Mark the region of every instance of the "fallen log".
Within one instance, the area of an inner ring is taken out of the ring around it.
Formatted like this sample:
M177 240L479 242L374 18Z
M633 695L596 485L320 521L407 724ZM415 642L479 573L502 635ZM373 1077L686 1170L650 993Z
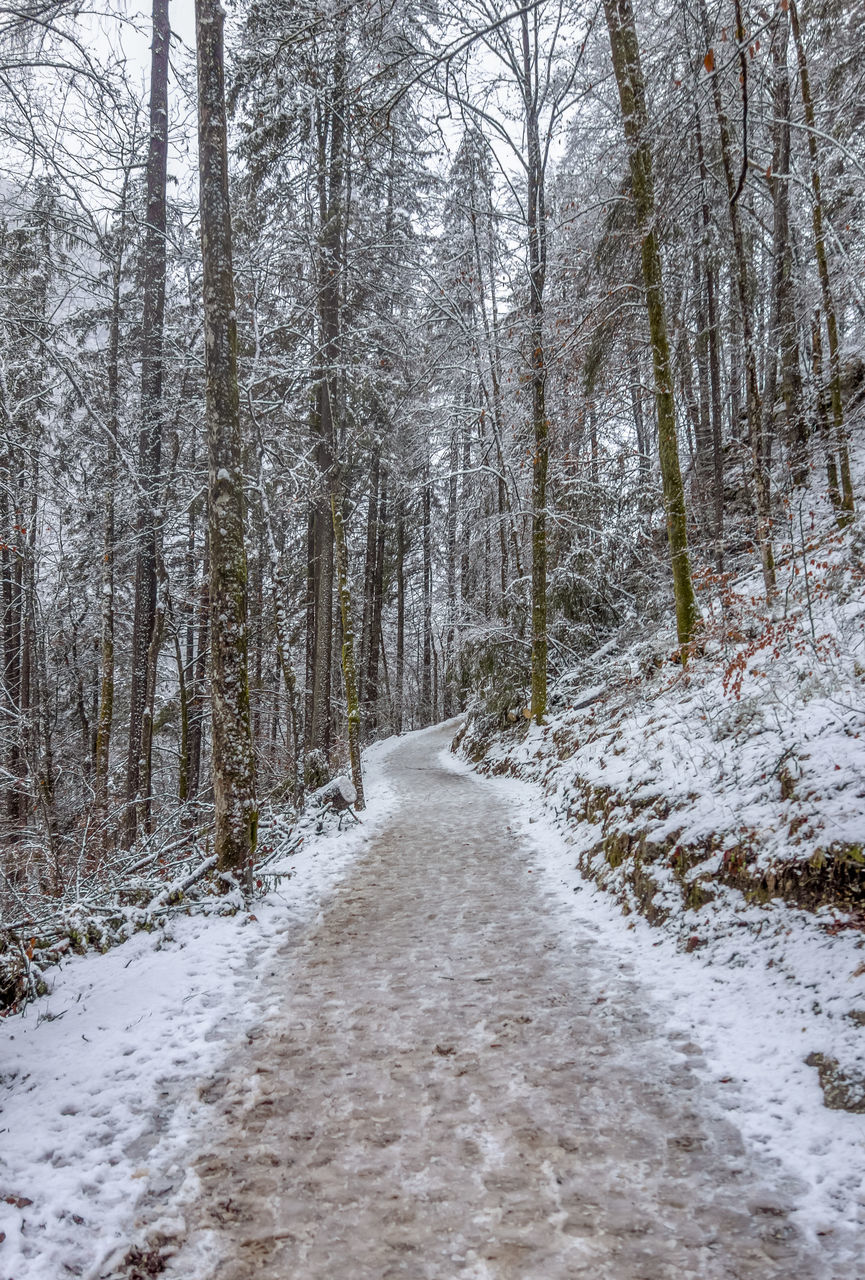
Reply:
M169 904L173 899L181 897L191 886L201 879L217 865L217 857L213 855L200 864L194 871L168 885L152 898L146 908L146 915Z

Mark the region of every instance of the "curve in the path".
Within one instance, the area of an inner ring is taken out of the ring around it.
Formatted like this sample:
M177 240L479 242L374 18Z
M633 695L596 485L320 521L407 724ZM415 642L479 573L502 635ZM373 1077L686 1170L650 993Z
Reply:
M285 946L277 979L282 991L280 1015L230 1061L221 1087L213 1090L208 1146L195 1162L202 1194L187 1210L187 1241L169 1271L187 1278L201 1259L213 1280L453 1280L457 1277L481 1280L837 1280L837 1274L789 1220L790 1192L779 1171L745 1150L738 1134L691 1069L700 1049L672 1039L630 968L579 924L562 929L561 910L529 873L531 855L509 829L506 804L481 779L447 769L438 759L448 735L440 729L399 740L388 765L403 805L300 942Z

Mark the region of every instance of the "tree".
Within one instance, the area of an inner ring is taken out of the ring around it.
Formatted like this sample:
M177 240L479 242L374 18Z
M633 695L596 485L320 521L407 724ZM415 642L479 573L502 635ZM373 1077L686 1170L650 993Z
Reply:
M700 617L693 587L687 541L687 521L684 492L679 462L669 342L655 204L653 171L643 77L635 25L630 0L605 0L605 11L629 157L632 191L641 243L641 263L652 349L658 428L658 441L673 579L678 639L685 659Z
M806 121L812 195L812 221L815 249L829 348L829 388L833 431L828 450L830 478L837 456L841 480L841 492L830 482L830 493L836 506L840 527L848 524L854 511L854 499L841 389L840 351L837 315L829 272L824 223L824 207L823 188L816 122L808 61L795 0L789 0L790 22L794 38L800 76L800 88ZM821 343L817 318L817 343Z
M208 489L211 631L212 774L215 806L214 848L222 871L237 873L251 887L251 866L256 844L258 816L249 705L247 657L247 585L239 398L237 374L237 331L231 247L227 135L224 88L223 13L219 0L196 0L200 198L203 278L208 455Z
M157 626L158 539L157 518L161 497L161 459L163 424L163 344L166 288L166 200L168 129L168 77L170 41L169 0L153 0L150 97L150 137L147 162L147 219L142 263L143 293L140 429L138 447L138 487L136 529L135 592L126 791L125 843L130 846L140 825L149 826L153 704L159 641Z
M723 100L719 69L711 43L711 32L705 0L700 0L700 21L707 50L704 63L710 82L717 124L733 251L732 273L738 298L740 331L744 350L746 411L757 508L757 539L760 550L765 590L768 600L774 595L776 586L775 560L771 534L772 522L769 468L763 422L755 335L753 323L749 265L739 201L747 178L747 142L743 140L744 157L739 180L735 173L729 120ZM748 101L746 38L740 12L737 8L735 35L738 52L743 103Z

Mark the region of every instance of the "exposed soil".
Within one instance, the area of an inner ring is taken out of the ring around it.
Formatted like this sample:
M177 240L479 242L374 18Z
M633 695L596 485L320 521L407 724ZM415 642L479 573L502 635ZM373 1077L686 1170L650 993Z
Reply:
M536 1280L839 1279L851 1276L804 1238L790 1216L796 1189L779 1168L748 1149L724 1113L723 1094L697 1079L700 1048L671 1034L629 965L565 913L532 872L531 852L510 829L507 805L481 778L448 770L438 758L449 732L439 729L399 742L389 761L404 803L307 932L285 945L261 998L261 1025L229 1056L224 1075L203 1090L209 1123L195 1138L198 1194L176 1208L186 1217L183 1241L164 1274L218 1280L456 1280Z

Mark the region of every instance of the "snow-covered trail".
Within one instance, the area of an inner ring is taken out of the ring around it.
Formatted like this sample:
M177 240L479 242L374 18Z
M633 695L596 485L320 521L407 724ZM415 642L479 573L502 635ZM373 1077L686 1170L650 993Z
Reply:
M665 1029L664 1011L641 986L631 961L574 918L538 873L530 843L517 834L501 791L440 758L452 728L402 738L390 754L387 773L402 802L313 924L277 952L251 1015L257 1023L203 1094L207 1114L192 1137L184 1192L170 1205L156 1190L139 1206L152 1228L180 1241L166 1274L227 1280L373 1280L472 1277L500 1280L652 1280L853 1277L802 1236L789 1213L796 1189L776 1165L747 1150L711 1086L697 1079L700 1048Z

